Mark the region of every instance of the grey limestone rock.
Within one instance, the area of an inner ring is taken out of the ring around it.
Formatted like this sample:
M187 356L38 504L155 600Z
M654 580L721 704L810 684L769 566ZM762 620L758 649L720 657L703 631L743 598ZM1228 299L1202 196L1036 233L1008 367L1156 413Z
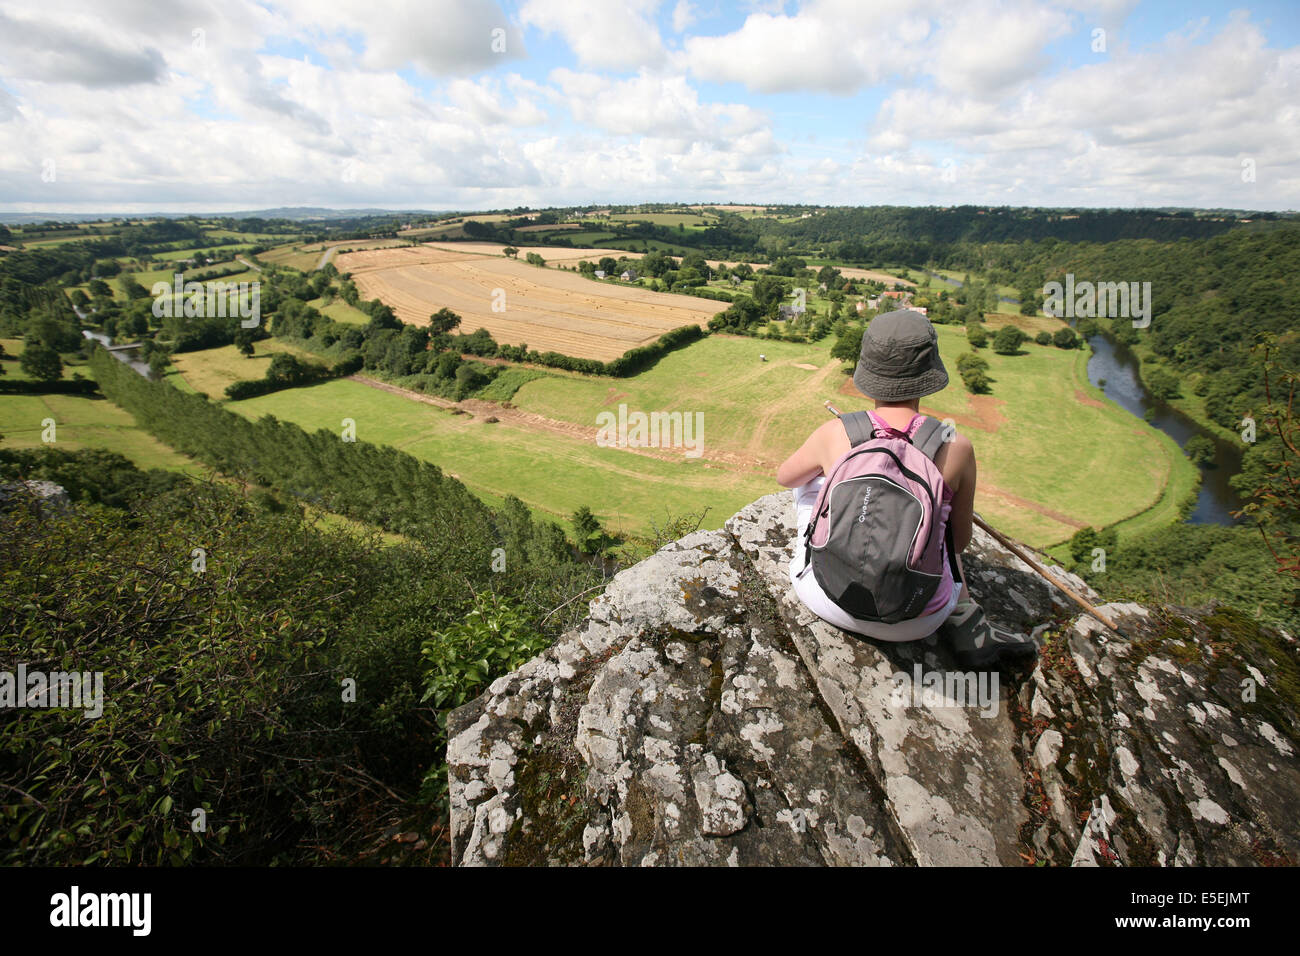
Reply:
M787 570L795 528L790 494L759 498L716 530L691 533L614 577L578 628L450 716L448 755L454 862L461 865L556 864L593 865L1234 865L1300 860L1296 818L1300 779L1294 700L1296 641L1224 608L1189 611L1116 604L1104 606L1132 639L1121 638L1085 615L979 529L964 559L972 592L994 622L1035 635L1042 647L1037 663L1018 672L964 673L937 638L893 645L848 634L816 618L792 593ZM1056 569L1077 591L1097 600L1085 583Z

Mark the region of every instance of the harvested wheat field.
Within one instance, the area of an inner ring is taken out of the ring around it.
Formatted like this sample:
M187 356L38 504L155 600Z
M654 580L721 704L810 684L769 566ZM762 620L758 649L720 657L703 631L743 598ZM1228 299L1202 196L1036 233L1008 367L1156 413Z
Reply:
M635 286L595 282L573 272L537 267L519 261L468 250L421 246L347 253L336 263L341 272L351 272L362 298L381 298L405 323L427 325L431 314L445 307L462 316L462 331L471 332L485 327L498 343L517 345L525 342L530 349L608 361L637 346L648 344L669 330L689 324L705 324L725 303L649 291ZM502 302L504 292L504 310L493 311L494 304Z

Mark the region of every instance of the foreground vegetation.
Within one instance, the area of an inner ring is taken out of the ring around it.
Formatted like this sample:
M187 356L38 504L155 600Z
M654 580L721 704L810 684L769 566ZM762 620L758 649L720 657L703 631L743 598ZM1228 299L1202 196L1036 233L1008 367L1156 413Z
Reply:
M44 477L64 485L79 503L72 513L38 515L22 505L0 514L0 619L0 670L103 672L104 716L87 721L80 711L55 709L0 712L1 858L6 864L319 863L390 860L437 861L446 849L439 840L445 815L444 712L544 647L584 606L557 608L600 576L569 556L562 537L534 525L518 502L497 513L463 506L458 511L481 518L480 538L432 524L412 526L409 542L397 545L312 523L278 493L243 494L165 472L142 473L119 455L41 450L0 452L0 479ZM393 846L398 831L419 833L418 844ZM194 830L195 810L202 810L208 829ZM505 556L494 572L492 547Z

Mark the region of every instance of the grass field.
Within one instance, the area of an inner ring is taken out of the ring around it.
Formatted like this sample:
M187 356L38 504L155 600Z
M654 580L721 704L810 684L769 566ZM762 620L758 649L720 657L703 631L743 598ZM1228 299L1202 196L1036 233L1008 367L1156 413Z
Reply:
M1073 368L1081 352L1028 348L1020 356L999 356L985 350L995 384L992 396L969 396L955 375L955 356L966 349L963 330L939 326L941 349L952 371L953 385L922 403L922 409L953 421L975 446L981 470L977 506L989 520L1030 544L1043 545L1068 538L1081 525L1107 525L1160 503L1167 483L1176 475L1173 492L1190 487L1195 469L1157 432L1089 390ZM615 381L548 378L526 384L515 394L515 404L528 411L562 420L594 422L596 413L624 401L629 408L700 410L705 414L706 458L715 451L751 456L773 469L826 417L820 403L829 398L843 411L868 407L829 358L827 343L800 345L715 336L665 357L655 368L632 379ZM760 350L769 356L767 364L757 361ZM1161 512L1152 512L1147 521L1158 522Z
M274 338L257 341L254 345L255 353L253 357L244 357L233 345L200 351L180 353L171 358L177 374L168 377L182 379L189 389L207 394L214 401L225 400L225 387L237 381L263 378L272 355L279 352L290 352L308 361L323 364L321 359L289 346Z
M23 248L30 249L59 245L74 242L85 241L96 237L86 234L80 234L71 236L51 238L46 238L29 240L21 243Z
M55 447L71 450L86 448L102 448L122 454L142 468L161 468L199 475L203 470L201 466L162 443L137 426L132 416L107 399L68 395L48 394L44 395L0 395L0 434L6 447L34 447L42 445L46 419L54 419ZM93 379L90 366L65 364L64 379L71 378L74 372ZM9 380L25 378L16 362L4 361L5 378ZM22 340L2 339L7 355L22 355Z
M206 235L214 237L234 238L254 244L270 242L282 242L288 237L284 234L272 233L259 234L238 232L233 230L211 229L205 231Z
M288 244L270 249L258 255L258 260L264 264L283 266L306 272L314 270L321 257L321 252L304 252L299 244Z
M563 519L584 503L612 530L645 534L655 518L710 509L704 525L713 527L761 494L779 491L774 469L827 416L820 404L828 398L844 411L868 407L829 354L829 342L797 344L715 335L665 356L653 369L627 380L557 373L526 383L515 394L512 409L469 403L474 415L460 415L346 379L228 404L231 410L255 418L268 413L306 428L339 431L344 417L356 420L358 439L391 445L438 464L491 503L515 493L537 513ZM955 384L923 401L922 410L953 421L975 446L980 472L976 507L993 525L1036 547L1064 541L1080 527L1120 524L1122 536L1175 520L1177 502L1195 485L1196 471L1169 439L1107 401L1086 382L1086 353L1028 346L1018 357L985 352L994 384L991 396L970 396L955 375L955 357L966 348L963 329L941 326L936 329ZM617 414L620 403L630 410L702 413L701 457L689 458L681 448L641 452L598 446L595 437L600 412ZM188 378L209 375L214 396L249 363L229 348L190 354ZM489 412L502 420L487 424Z
M984 314L984 320L987 331L994 333L1004 325L1015 325L1032 338L1042 331L1052 334L1069 325L1063 320L1043 315L1029 316L1021 315L1016 308L1005 303L1000 303L1007 311L1000 310L997 312ZM1021 348L1029 348L1028 344Z
M0 432L7 447L34 447L42 445L43 421L51 417L55 422L55 447L64 449L103 448L123 455L142 468L158 468L181 471L196 475L204 472L202 466L160 442L138 427L130 414L106 399L64 395L6 395L0 398Z
M229 253L242 254L257 244L252 242L240 243L213 247L209 245L193 246L185 248L154 253L153 258L163 260L173 260L191 258L198 252L206 251L210 248L219 253Z
M656 225L674 228L681 226L688 232L703 231L716 221L716 217L707 216L696 213L629 213L610 215L609 221L627 223L636 222L649 222Z
M592 440L484 421L482 417L461 416L348 380L336 380L309 388L288 390L228 405L230 409L255 419L269 413L313 431L322 428L339 433L343 417L355 420L357 440L391 445L439 465L489 501L498 502L507 494L517 495L535 511L565 522L575 509L587 504L609 531L648 532L651 519L663 519L666 507L674 514L711 507L706 525L716 526L748 502L773 489L770 480L710 466L704 459L664 460L598 445Z
M952 285L935 282L936 291L943 288L953 289L958 287L968 273L945 269L928 270L950 280L959 285ZM1013 298L1018 298L1020 294L1018 289L1013 286L1005 285L998 285L997 290L997 295ZM969 273L974 280L980 277L974 273Z
M608 231L595 231L586 230L573 232L555 233L555 237L563 238L579 245L596 245L616 240L616 234ZM550 233L538 233L539 237L543 239L553 238Z
M319 298L311 301L307 304L334 320L350 324L365 325L370 321L369 316L342 300L337 298L326 306L323 299Z

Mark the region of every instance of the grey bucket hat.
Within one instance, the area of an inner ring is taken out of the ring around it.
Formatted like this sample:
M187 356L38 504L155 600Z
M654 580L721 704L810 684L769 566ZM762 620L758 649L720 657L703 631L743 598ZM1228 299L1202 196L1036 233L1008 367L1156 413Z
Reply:
M948 385L948 375L939 355L936 331L926 316L912 310L899 310L878 315L870 322L863 336L860 356L853 378L855 386L865 395L879 401L907 401L938 392Z

